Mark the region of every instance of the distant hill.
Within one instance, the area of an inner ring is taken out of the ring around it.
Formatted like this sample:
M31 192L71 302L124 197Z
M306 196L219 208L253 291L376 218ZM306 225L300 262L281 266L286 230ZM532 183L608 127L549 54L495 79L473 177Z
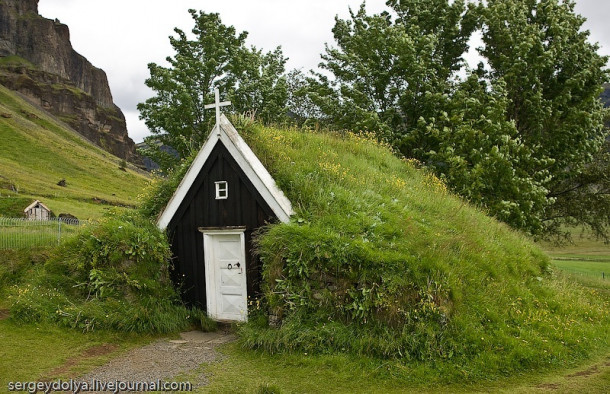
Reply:
M1 0L0 5L0 84L23 94L27 99L58 117L93 143L119 157L132 162L139 162L134 143L127 133L125 118L121 110L114 104L105 71L95 67L85 58L74 50L71 45L69 27L56 20L46 19L38 14L38 0Z
M112 206L132 206L147 183L147 176L130 164L122 171L121 159L95 146L58 119L24 99L20 94L0 85L0 216L14 216L36 198L46 204L57 216L61 213L69 213L81 219L100 217L104 210ZM58 185L61 180L65 180L65 186Z

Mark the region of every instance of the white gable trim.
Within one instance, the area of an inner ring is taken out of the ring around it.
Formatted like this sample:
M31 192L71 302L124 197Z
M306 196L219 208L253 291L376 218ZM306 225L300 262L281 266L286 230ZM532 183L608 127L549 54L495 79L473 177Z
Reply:
M156 224L160 229L165 230L195 181L217 143L221 142L226 148L271 209L281 222L288 222L293 212L291 203L277 186L274 180L254 153L224 115L221 115L220 123L216 125L203 145L177 189L165 208L159 216Z
M50 212L50 210L46 205L42 203L38 200L35 200L34 202L24 209L24 212L26 212L33 208L38 204L44 209Z

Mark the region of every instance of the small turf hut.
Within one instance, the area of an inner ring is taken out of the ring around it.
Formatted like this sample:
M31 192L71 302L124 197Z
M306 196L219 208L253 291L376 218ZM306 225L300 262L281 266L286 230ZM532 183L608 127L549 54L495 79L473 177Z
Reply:
M167 230L175 260L175 279L181 284L185 301L206 309L210 317L220 320L233 321L243 321L247 319L247 297L258 293L261 276L261 265L259 259L252 252L252 233L269 222L288 222L292 212L291 203L277 186L272 177L226 117L222 115L198 154L169 202L158 218L159 229Z
M23 210L27 219L34 220L49 220L51 217L51 210L44 204L38 200L35 201Z

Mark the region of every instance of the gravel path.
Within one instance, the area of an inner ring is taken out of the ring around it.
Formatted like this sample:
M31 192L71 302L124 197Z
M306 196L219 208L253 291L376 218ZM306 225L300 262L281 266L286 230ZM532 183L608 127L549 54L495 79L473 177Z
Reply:
M142 347L134 349L85 375L80 378L86 381L93 379L107 382L118 381L173 381L176 376L190 374L202 364L219 360L219 354L214 350L216 346L235 340L235 336L227 332L220 331L211 333L206 333L198 331L180 333L181 340L163 339ZM202 374L192 382L194 388L200 387L207 384L207 378Z

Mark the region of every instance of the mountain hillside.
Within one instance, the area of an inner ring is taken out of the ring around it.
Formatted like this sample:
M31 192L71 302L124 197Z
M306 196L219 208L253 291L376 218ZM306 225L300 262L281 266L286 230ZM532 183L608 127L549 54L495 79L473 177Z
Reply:
M93 143L121 158L134 162L140 160L135 150L135 144L127 134L125 119L121 110L114 104L105 71L95 67L85 58L74 50L71 45L69 27L56 20L46 19L38 14L38 0L1 0L0 5L0 84L21 93L31 101L60 118Z
M82 219L99 217L110 206L132 206L137 196L147 184L147 176L133 168L120 169L122 160L93 145L62 122L39 108L31 104L18 94L0 85L0 216L16 216L34 199L38 199L45 203L55 214L68 213ZM65 186L59 186L60 180L65 180Z

